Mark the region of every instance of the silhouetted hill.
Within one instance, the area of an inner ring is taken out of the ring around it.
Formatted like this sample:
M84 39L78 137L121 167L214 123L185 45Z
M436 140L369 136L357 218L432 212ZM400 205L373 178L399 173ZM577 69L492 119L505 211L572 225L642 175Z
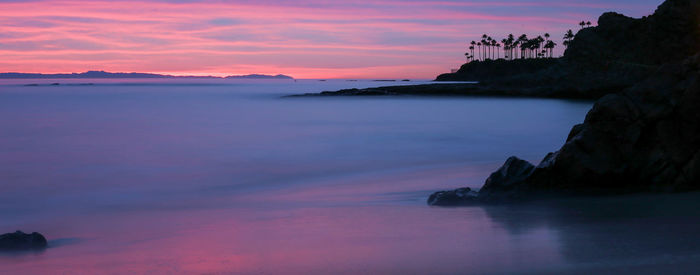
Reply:
M700 0L668 0L658 7L652 16L636 19L612 12L601 15L598 21L598 26L583 29L578 32L562 58L546 61L535 59L504 61L473 62L465 64L455 73L439 75L436 81L477 81L493 90L540 90L544 92L554 90L558 93L569 91L579 94L588 93L591 98L597 98L608 93L614 93L630 87L650 76L664 63L680 61L700 50Z
M116 79L123 78L136 78L140 79L153 78L209 78L213 79L223 77L207 76L178 76L157 74L145 73L114 73L102 71L89 71L82 73L58 74L23 73L17 73L13 72L7 73L0 73L0 79L71 79L94 78L112 78ZM270 75L250 74L251 75L229 76L225 78L240 79L294 79L291 77L279 74L274 76Z
M636 19L613 12L605 13L599 17L597 27L581 29L564 54L568 62L575 64L594 65L605 65L612 62L618 62L657 66L665 63L679 61L684 59L696 53L700 48L700 1L694 0L668 0L661 4L651 16Z
M519 74L535 72L548 68L561 62L559 59L545 58L540 59L525 59L507 60L501 59L495 60L475 61L462 65L457 73L443 74L437 77L436 81L482 81L486 79L494 79L507 77Z

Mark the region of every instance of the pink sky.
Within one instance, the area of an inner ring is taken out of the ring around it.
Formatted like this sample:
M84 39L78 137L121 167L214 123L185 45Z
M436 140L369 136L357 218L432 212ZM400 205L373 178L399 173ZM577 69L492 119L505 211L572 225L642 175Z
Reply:
M60 73L102 70L117 72L149 72L182 75L223 75L257 73L272 74L282 73L298 78L415 78L430 79L463 63L468 40L475 40L485 33L499 39L510 33L534 36L548 32L558 41L567 28L576 29L580 20L595 21L603 11L614 10L634 17L651 14L661 0L579 1L528 0L476 1L409 1L389 0L367 1L331 1L317 0L283 1L261 0L257 1L0 1L0 72L27 72Z

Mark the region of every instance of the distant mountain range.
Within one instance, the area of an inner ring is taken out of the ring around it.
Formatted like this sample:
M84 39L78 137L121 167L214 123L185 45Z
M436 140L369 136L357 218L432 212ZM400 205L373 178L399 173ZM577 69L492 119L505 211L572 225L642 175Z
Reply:
M238 79L293 79L292 77L280 74L276 75L251 74L247 75L239 75L223 77L209 76L180 76L166 75L147 73L114 73L102 71L87 71L89 72L64 74L51 74L29 73L18 73L14 72L4 73L0 73L0 79L64 79L75 78L79 79L84 78L141 78L139 79L148 78L215 78Z

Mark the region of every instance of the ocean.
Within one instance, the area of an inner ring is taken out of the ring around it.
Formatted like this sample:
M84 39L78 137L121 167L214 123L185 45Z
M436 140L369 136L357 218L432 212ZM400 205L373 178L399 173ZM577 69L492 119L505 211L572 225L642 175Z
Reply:
M0 232L37 231L49 238L48 250L22 253L0 253L0 274L429 274L574 273L633 271L694 270L700 257L700 240L693 240L700 227L696 194L566 200L528 205L448 208L430 207L425 201L432 192L466 186L476 188L512 154L535 163L563 144L573 124L581 123L593 103L589 101L487 97L282 97L286 95L373 86L420 84L428 81L392 82L329 80L281 80L111 79L0 80Z

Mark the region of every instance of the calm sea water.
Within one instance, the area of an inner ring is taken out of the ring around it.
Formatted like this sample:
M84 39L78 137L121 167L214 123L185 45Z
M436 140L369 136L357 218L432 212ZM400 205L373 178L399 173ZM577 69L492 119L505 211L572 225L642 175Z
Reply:
M464 186L478 187L511 154L536 162L563 143L571 126L582 121L592 103L579 101L474 97L450 98L379 97L373 98L280 98L289 94L403 83L321 81L81 80L4 80L0 85L0 232L39 231L49 239L50 248L37 253L0 253L0 274L34 274L248 273L261 274L432 274L640 272L696 270L700 257L698 194L577 200L522 206L439 208L426 206L425 201L430 192Z

